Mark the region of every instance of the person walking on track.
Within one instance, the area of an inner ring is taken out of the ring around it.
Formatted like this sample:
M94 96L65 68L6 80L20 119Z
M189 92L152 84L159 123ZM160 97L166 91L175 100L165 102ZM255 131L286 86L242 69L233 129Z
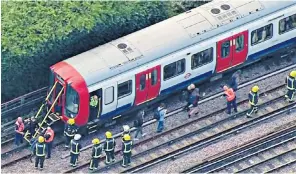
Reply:
M157 121L158 120L157 134L158 133L159 133L163 131L164 127L164 123L165 117L167 110L165 108L165 104L163 103L162 102L158 108L157 107L156 114L159 114L155 117L158 117Z
M224 96L226 96L227 102L227 114L231 114L231 106L233 106L234 110L234 112L238 112L237 111L236 96L235 93L232 88L228 88L226 85L223 87L224 91Z
M257 106L259 98L259 93L258 95L259 87L257 85L255 87L254 85L249 93L248 98L249 98L250 108L247 113L247 118L251 118L252 113L255 112L255 114L258 110L258 106Z
M100 145L100 140L97 138L96 138L92 140L93 145L92 152L92 159L91 159L89 168L90 170L94 170L98 169L99 161L103 148L101 143Z
M141 137L143 137L147 134L144 133L143 135L143 130L141 129L143 129L142 125L143 127L144 117L145 113L144 110L138 115L137 116L137 117L135 121L134 122L134 126L136 129L135 137L134 140L140 140L137 138L140 133Z
M112 163L110 162L115 162L114 152L116 144L116 143L113 137L112 138L112 133L108 131L107 131L105 135L106 135L106 140L104 146L104 150L106 154L106 159L105 163L108 164Z
M75 134L74 139L71 140L70 147L71 151L70 149L70 165L74 167L78 166L77 165L78 157L80 153L81 147L82 149L81 143L80 145L79 141L81 137L81 135L79 134Z
M287 88L287 92L285 96L287 101L290 103L294 102L293 101L294 96L296 88L296 71L292 71L289 75L290 76L287 76L285 81Z
M40 164L40 169L42 170L44 166L45 157L46 149L46 145L44 143L44 138L43 136L39 136L38 141L35 145L34 151L35 157L36 155L35 162L35 166L36 170L38 168L38 164Z
M122 147L123 156L122 165L124 167L129 166L131 162L131 158L132 152L131 154L133 142L132 141L130 135L126 134L125 136L124 134L124 139Z
M199 92L199 88L195 88L195 86L196 85L192 84L188 86L189 96L187 105L185 107L186 111L187 109L188 115L189 118L194 115L197 115L199 110L198 107L199 95L200 97Z
M15 143L18 147L20 143L23 143L24 130L25 128L22 118L23 117L18 117L15 123Z

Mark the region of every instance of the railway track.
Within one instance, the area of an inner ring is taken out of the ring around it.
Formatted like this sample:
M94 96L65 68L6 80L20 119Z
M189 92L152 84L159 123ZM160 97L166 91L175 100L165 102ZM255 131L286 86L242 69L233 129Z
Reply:
M263 121L277 116L281 112L285 112L291 109L292 105L295 108L295 104L286 105L283 99L283 87L282 85L264 92L268 95L262 97L263 103L259 106L261 107L257 118L249 119L245 118L247 100L244 100L238 103L238 107L239 113L231 116L224 113L225 109L222 109L209 114L201 118L198 118L182 125L135 144L132 158L134 162L129 168L125 169L120 166L120 160L110 166L102 164L99 170L94 172L137 172L163 161L176 158L177 156L197 148L201 148L228 136L252 125L259 124ZM70 173L78 171L86 172L89 162L84 162L80 166L63 172L64 173ZM118 156L119 151L117 151L117 160ZM112 170L108 171L110 167Z
M287 127L272 134L255 141L224 154L212 159L207 160L203 163L197 165L181 172L182 173L255 173L269 173L291 164L295 163L296 157L296 145L295 141L296 135L296 127L295 122Z

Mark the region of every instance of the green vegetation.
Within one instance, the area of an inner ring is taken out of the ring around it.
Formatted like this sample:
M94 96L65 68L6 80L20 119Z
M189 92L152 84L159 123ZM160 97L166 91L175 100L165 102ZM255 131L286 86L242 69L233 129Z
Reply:
M6 101L34 90L47 85L48 81L48 72L50 66L60 61L85 51L153 24L161 21L179 13L189 9L204 2L189 3L189 8L180 8L185 2L165 2L151 1L147 2L133 1L120 2L112 1L64 1L56 2L50 1L46 2L42 1L35 2L23 1L2 1L1 13L2 17L2 80L1 78L2 86L2 101Z

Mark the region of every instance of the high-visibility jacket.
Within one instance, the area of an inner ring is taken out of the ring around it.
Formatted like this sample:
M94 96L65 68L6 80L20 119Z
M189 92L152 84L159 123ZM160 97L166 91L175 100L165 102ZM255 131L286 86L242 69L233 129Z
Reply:
M110 151L114 150L115 145L116 147L116 143L114 139L115 138L107 138L104 145L104 150L106 151Z
M55 135L53 130L51 129L50 129L46 131L45 134L46 136L46 134L51 136L47 139L45 139L45 142L49 143L47 142L52 142L54 138L54 134Z
M35 146L35 147L34 151L36 156L45 156L45 151L46 147L44 143L41 143L37 142Z
M259 92L254 92L250 91L249 96L249 103L252 105L257 105L259 96L258 93Z
M73 137L76 133L78 129L76 125L72 125L66 124L64 132L67 136Z
M102 150L103 149L101 144L97 144L93 146L92 153L92 157L95 158L99 158L101 156Z
M75 154L79 154L82 147L80 143L79 142L75 140L71 140L70 149L71 149L71 153Z
M227 101L231 101L235 98L235 94L232 88L228 88L228 89L224 91L225 94L227 98Z
M132 146L133 144L131 140L127 140L129 141L124 141L122 147L122 149L123 153L130 153L132 149Z
M17 129L16 130L20 131L18 132L23 132L24 130L24 123L19 123L17 120L15 124L17 125Z
M296 82L295 78L291 77L292 76L287 76L286 81L287 88L290 90L295 90L296 84Z
M96 107L98 103L98 100L96 100L95 101L94 96L91 97L90 106Z

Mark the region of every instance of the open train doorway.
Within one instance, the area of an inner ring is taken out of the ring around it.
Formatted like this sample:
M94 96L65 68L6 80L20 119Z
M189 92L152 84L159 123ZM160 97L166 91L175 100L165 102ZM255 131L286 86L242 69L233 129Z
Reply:
M92 121L96 119L100 119L99 118L102 112L102 88L99 89L90 93L89 105L91 106L89 108L90 112L89 117L89 121Z

